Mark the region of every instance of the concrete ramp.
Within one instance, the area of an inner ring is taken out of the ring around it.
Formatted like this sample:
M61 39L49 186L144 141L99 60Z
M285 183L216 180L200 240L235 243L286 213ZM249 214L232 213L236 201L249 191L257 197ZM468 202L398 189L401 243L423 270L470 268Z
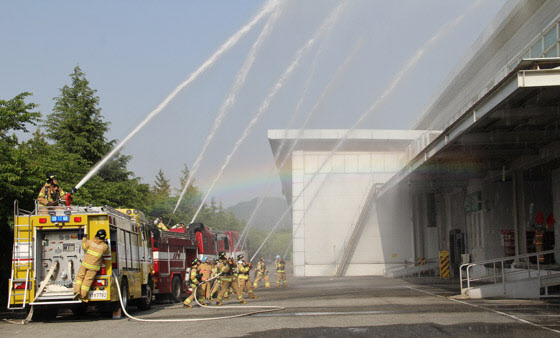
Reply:
M464 291L464 295L471 299L477 299L498 297L505 298L528 299L537 299L541 298L541 288L547 288L553 286L560 285L560 273L557 271L540 271L547 274L530 278L509 281L505 283L500 283L477 286L472 286L468 289Z

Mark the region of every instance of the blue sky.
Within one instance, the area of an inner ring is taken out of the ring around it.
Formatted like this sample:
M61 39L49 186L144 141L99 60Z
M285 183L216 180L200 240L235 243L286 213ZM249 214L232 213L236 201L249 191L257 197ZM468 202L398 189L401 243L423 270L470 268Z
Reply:
M39 104L39 109L44 116L50 113L60 88L69 82L68 76L76 65L80 66L100 98L100 106L107 121L111 122L108 138L120 140L130 133L169 93L192 73L233 34L248 22L263 7L264 1L38 1L0 1L0 42L0 98L8 99L26 90L33 93L32 101ZM273 167L273 160L265 130L287 128L289 117L304 94L302 107L292 128L298 128L333 76L339 74L311 121L309 128L347 128L371 104L414 53L443 26L474 5L473 1L425 0L373 1L351 0L329 34L319 39L272 101L270 106L233 159L212 195L227 206L262 195L281 196L277 177L270 190L264 191L265 182ZM217 113L250 49L264 25L265 19L178 96L123 148L123 152L134 157L128 168L151 184L160 168L178 189L178 177L184 164L192 167ZM257 54L254 64L231 112L225 120L202 163L195 183L204 190L214 178L218 169L256 110L294 57L295 52L314 35L315 31L339 2L324 0L284 0L280 6L281 14L271 34ZM485 0L466 19L436 44L405 77L389 98L360 128L369 129L407 129L428 103L448 74L469 50L471 45L504 4L504 0ZM352 51L353 55L348 66L336 72Z

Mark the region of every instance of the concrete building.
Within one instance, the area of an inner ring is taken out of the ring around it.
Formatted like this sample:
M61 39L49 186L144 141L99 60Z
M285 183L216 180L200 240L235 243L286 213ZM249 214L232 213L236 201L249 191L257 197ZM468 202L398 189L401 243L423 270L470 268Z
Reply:
M375 170L360 172L360 160L356 160L354 170L334 179L324 167L319 173L326 183L324 188L310 200L318 201L310 206L307 197L294 203L294 263L296 275L379 274L394 265L410 263L420 258L436 258L441 250L449 250L453 274L467 254L471 262L537 251L533 240L536 229L542 225L545 229L543 250L552 249L560 240L560 233L553 217L560 215L560 80L559 36L560 0L509 1L492 23L476 42L470 55L457 67L427 110L421 113L412 131L397 133L407 136L388 149L388 157L397 156L384 174L383 179L376 180ZM318 167L310 163L333 148L304 133L310 143L291 153L292 182L284 182L284 194L289 201L293 200L300 188ZM372 154L385 151L379 146L384 141L375 137L364 149L343 149L358 158L367 153ZM274 152L281 139L291 140L292 132L272 131L269 137ZM550 264L560 259L557 254L548 256L542 263ZM395 140L387 132L387 145ZM337 143L337 139L328 139L330 144ZM319 137L329 131L317 131Z

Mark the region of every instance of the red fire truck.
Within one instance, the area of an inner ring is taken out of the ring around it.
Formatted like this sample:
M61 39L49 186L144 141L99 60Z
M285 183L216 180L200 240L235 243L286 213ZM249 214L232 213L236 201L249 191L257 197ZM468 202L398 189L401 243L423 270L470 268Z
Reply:
M154 230L152 234L153 262L154 274L153 272L154 289L154 293L158 301L169 299L180 303L182 294L186 293L187 289L185 282L188 277L186 273L187 268L190 267L190 263L197 255L197 242L195 237L192 232L185 231L185 229L172 229L169 231L164 231Z
M229 257L236 257L240 254L245 254L245 248L239 247L235 250L240 239L240 235L237 231L227 230L214 230L204 226L202 223L193 223L188 226L189 231L195 234L198 245L198 258L206 257L213 259L217 259L218 253L221 252L226 252Z

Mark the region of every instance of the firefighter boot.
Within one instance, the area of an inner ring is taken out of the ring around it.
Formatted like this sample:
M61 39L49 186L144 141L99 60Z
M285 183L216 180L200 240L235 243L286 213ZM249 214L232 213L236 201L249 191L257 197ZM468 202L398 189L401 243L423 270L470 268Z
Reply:
M222 301L221 300L217 300L216 302L216 306L222 306Z
M242 298L239 302L239 304L246 304L248 303L244 300Z
M258 299L258 297L252 292L249 293L249 298L252 299Z

